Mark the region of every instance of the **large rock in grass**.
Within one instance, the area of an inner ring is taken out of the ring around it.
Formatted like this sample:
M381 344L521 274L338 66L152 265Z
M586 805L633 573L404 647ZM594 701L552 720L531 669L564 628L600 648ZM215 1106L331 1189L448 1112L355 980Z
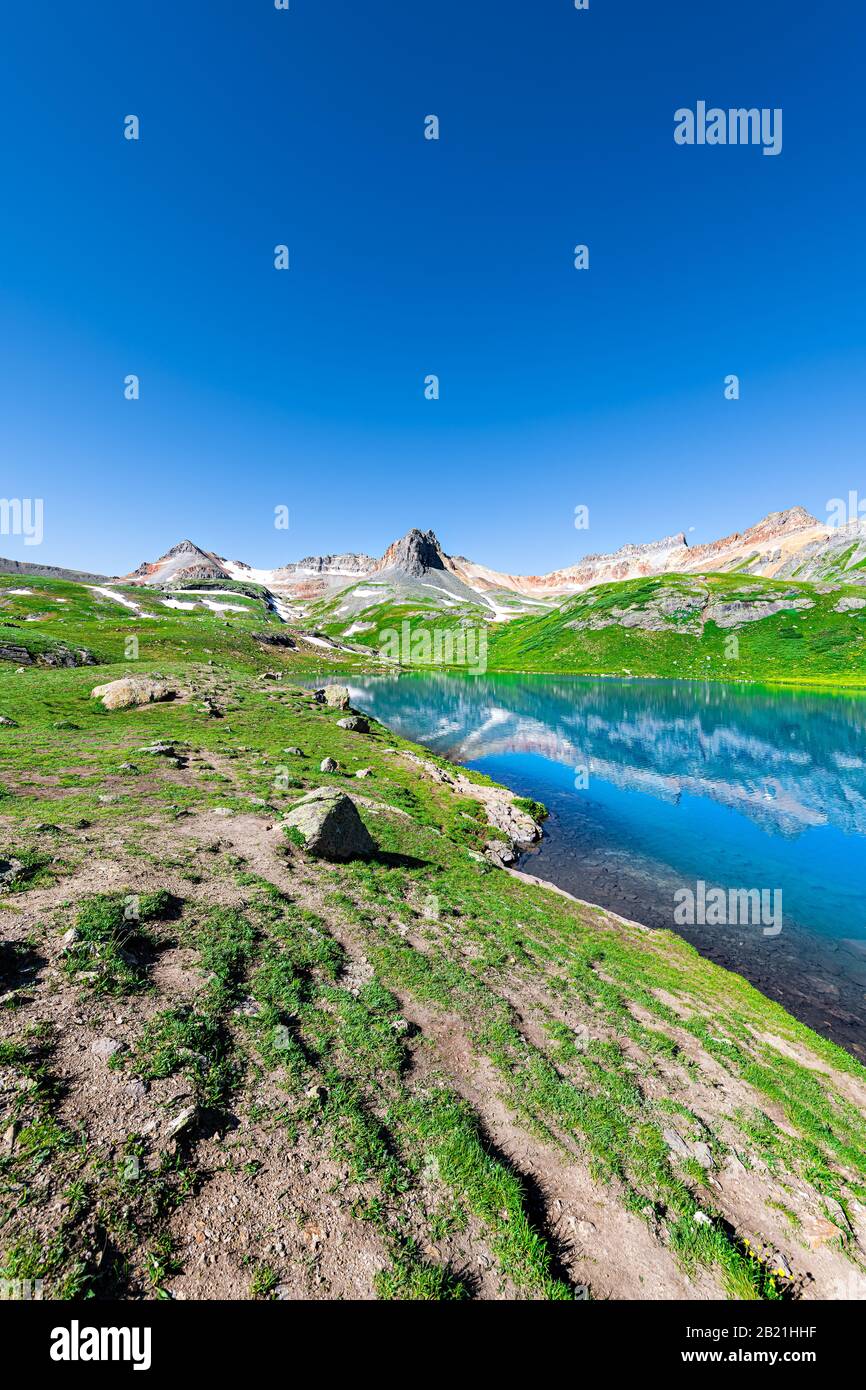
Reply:
M348 710L350 703L349 691L347 687L339 685L330 685L324 688L322 692L325 704L331 708L338 708L344 710Z
M363 733L370 733L370 728L369 723L363 716L355 715L350 715L337 721L339 727L352 731Z
M375 852L375 844L368 832L351 798L336 788L322 787L308 793L287 815L284 822L285 827L297 831L304 840L304 846L311 855L334 861L343 862L359 858L370 858Z
M100 699L106 709L113 710L128 708L173 699L177 692L175 688L163 681L141 676L128 676L94 688L91 693L93 698Z

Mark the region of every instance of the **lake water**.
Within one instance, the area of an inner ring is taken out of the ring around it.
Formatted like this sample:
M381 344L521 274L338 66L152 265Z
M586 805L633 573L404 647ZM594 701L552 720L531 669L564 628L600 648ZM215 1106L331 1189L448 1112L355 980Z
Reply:
M401 734L549 806L543 842L519 866L584 898L648 925L676 929L704 954L743 974L801 1019L862 1057L866 1052L866 699L723 684L533 676L462 677L410 675L349 681L352 702ZM675 893L702 882L711 887L768 890L767 906L781 902L781 932L769 935L762 925L679 925L674 921Z

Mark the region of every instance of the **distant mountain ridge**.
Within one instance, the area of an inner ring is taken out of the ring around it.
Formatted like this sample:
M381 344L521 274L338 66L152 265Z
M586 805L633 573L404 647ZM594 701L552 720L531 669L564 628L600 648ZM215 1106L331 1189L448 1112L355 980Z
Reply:
M29 576L78 582L92 582L101 584L107 581L107 576L30 562L24 562L0 557L0 574Z
M311 556L274 568L258 568L240 560L229 560L185 538L154 561L146 561L116 583L163 586L194 581L253 581L287 598L316 602L368 582L376 588L429 597L437 591L448 601L473 601L501 612L500 601L550 604L598 584L673 572L690 573L734 571L764 577L846 582L866 585L866 521L855 521L841 528L821 523L800 505L768 514L749 529L691 547L683 531L647 543L626 543L614 552L587 554L573 564L541 575L519 575L495 569L462 556L449 556L432 530L411 529L377 558L360 551ZM78 578L105 583L103 576L0 558L0 572Z

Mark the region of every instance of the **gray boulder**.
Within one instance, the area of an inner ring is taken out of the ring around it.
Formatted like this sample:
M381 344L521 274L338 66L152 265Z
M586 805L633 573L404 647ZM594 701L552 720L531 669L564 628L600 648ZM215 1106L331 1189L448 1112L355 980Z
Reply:
M347 687L339 685L330 685L324 688L324 703L330 708L348 709L350 701L349 692Z
M295 805L285 818L284 824L287 829L295 829L303 838L306 850L315 856L334 861L343 862L358 858L370 858L375 852L375 845L364 825L353 801L339 789L323 787L310 792Z
M111 710L133 707L173 699L177 693L175 688L160 680L136 676L122 678L97 687L92 690L92 697L101 700L105 708Z
M369 723L363 716L351 715L336 721L339 727L352 731L363 733L369 733L370 729Z

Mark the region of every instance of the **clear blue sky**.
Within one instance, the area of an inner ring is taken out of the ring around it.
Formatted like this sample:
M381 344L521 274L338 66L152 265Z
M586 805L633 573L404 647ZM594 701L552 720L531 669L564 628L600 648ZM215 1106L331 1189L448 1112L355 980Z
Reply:
M866 487L863 55L866 26L861 0L823 6L788 0L736 0L715 7L692 0L596 0L582 13L568 0L293 0L287 14L267 0L153 0L137 5L56 1L8 8L0 51L0 314L0 496L45 498L45 539L40 548L0 535L0 555L122 573L186 536L231 557L267 566L328 549L381 549L412 525L434 528L449 551L528 573L569 564L585 553L692 527L694 541L741 529L771 509L801 503L822 514L828 498ZM784 152L768 159L756 148L682 148L673 143L673 111L703 99L720 106L783 107ZM435 112L442 123L439 143L423 140L423 118ZM590 272L573 270L572 247L590 244ZM273 270L273 247L290 245L291 271ZM141 141L123 139L123 116L141 117ZM124 401L123 378L140 374L141 400ZM740 374L741 400L724 400L726 374ZM424 400L426 374L441 376L441 400ZM573 529L575 505L589 505L591 530ZM274 530L273 508L290 507L291 530Z

